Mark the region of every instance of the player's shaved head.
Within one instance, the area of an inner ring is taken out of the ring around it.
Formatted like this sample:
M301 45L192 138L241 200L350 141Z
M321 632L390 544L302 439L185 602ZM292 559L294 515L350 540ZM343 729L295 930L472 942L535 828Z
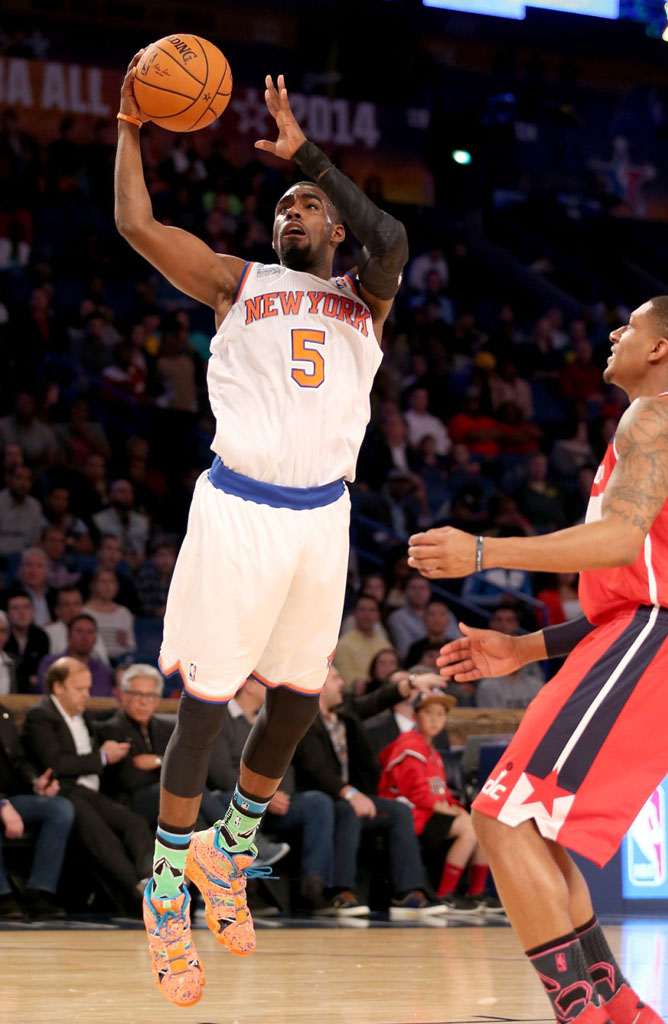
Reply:
M650 310L650 317L653 327L656 331L658 337L668 338L668 295L663 295L654 297L649 300Z

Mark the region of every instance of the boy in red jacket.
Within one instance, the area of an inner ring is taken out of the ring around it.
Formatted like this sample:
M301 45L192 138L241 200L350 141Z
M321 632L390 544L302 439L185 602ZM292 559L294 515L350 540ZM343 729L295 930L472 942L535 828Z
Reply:
M380 753L383 771L379 785L379 796L403 800L412 807L415 830L419 838L424 862L430 874L441 871L437 894L452 910L460 912L475 912L480 909L492 909L495 902L483 896L488 872L487 862L477 842L469 814L455 799L448 789L442 758L433 745L433 740L445 727L448 712L456 703L456 699L439 689L420 693L414 704L416 728L402 734ZM456 890L465 869L470 864L467 896L457 896Z

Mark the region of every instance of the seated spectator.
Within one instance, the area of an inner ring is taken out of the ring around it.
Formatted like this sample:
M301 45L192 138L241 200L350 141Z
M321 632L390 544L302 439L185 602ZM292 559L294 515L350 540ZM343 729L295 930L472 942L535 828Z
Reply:
M104 456L97 452L91 452L86 458L81 472L76 480L72 495L72 505L78 514L87 524L92 522L94 515L107 506L109 499L109 489L106 460Z
M58 448L56 439L53 429L37 417L37 404L34 394L24 391L17 394L14 412L10 415L0 419L0 444L14 443L21 446L26 462L37 472L48 468L55 460Z
M437 688L430 692L421 692L414 700L415 728L403 734L380 754L383 769L378 790L379 796L407 802L412 810L415 831L419 838L423 859L437 886L437 894L448 909L459 912L474 912L484 905L484 892L488 874L487 862L476 838L470 815L453 797L447 786L443 761L434 745L434 738L444 730L448 712L455 704L455 699ZM469 870L467 893L464 897L456 893L467 866Z
M410 306L414 309L421 309L427 317L428 322L440 321L451 325L454 321L454 310L452 302L445 293L438 270L430 270L427 274L424 288L411 297Z
M320 913L330 907L326 895L332 884L334 845L334 814L332 799L322 792L314 791L295 792L294 769L290 766L270 802L257 837L267 843L266 834L282 840L298 829L301 839L301 896L305 909ZM208 784L227 808L235 787L242 753L254 722L265 700L265 687L250 677L227 706L228 714L213 749L209 767ZM260 858L267 862L260 842L258 849Z
M383 834L387 837L393 893L389 909L390 920L419 920L446 911L442 905L431 903L424 894L425 878L409 807L401 802L379 798L376 794L380 775L380 767L361 720L392 706L411 692L411 684L405 679L382 688L370 695L354 699L343 696L344 682L336 669L331 667L319 698L320 713L297 747L294 760L298 790L316 789L324 792L334 801L335 819L335 849L333 887L337 892L331 909L342 914L354 912L360 905L354 893L357 873L357 854L362 831Z
M49 643L46 633L34 623L34 613L31 599L27 592L21 588L15 587L6 596L6 608L10 631L10 635L5 646L6 653L17 657L16 670L18 693L34 693L37 689L38 667L43 657L48 653Z
M380 621L379 605L376 599L368 595L360 594L355 603L353 611L355 627L340 637L334 657L334 664L344 680L346 687L351 688L357 683L364 682L368 677L369 667L374 656L387 645L387 637L383 638L376 633L376 627Z
M44 692L46 678L51 665L62 658L75 659L85 666L90 676L90 696L100 696L107 697L112 695L113 676L111 668L93 655L98 636L96 621L90 614L82 613L72 618L68 627L67 645L65 650L44 656L39 663L36 686L37 692Z
M471 575L464 580L461 591L462 597L489 609L495 609L509 599L505 589L509 587L526 595L533 598L533 593L530 573L524 570L511 570L492 568ZM518 525L507 527L501 527L489 532L493 536L516 536L522 532Z
M541 452L537 451L529 456L526 463L527 484L518 492L518 503L521 510L538 533L549 533L563 528L567 525L566 516L566 503L564 495L557 486L548 480L548 457Z
M370 545L382 553L396 546L399 542L403 543L407 537L429 523L429 513L424 482L418 475L398 468L390 470L380 491L363 493L359 503L359 512L379 525L369 537Z
M374 628L375 634L383 639L389 647L391 642L387 631L383 623L383 610L387 593L387 585L383 577L378 574L371 574L364 577L358 589L358 595L371 596L378 602L379 610L379 619ZM341 626L340 637L356 627L354 612L349 612L344 618Z
M48 569L46 580L47 586L53 591L69 585L76 584L81 574L70 570L66 564L67 544L67 537L65 531L59 527L47 526L42 531L40 543L40 549L46 554Z
M374 750L378 754L403 733L414 729L415 723L413 704L415 696L412 686L416 678L420 676L420 686L425 689L444 686L436 664L436 658L440 653L440 649L435 649L431 665L419 664L408 669L399 669L386 679L385 685L390 685L406 680L410 681L405 685L411 686L408 696L391 707L365 720L364 725ZM450 757L450 742L447 729L436 737L435 745L443 757ZM448 692L459 684L448 682Z
M21 557L17 574L18 582L31 599L33 610L33 622L42 629L52 618L52 609L55 599L55 590L48 585L49 559L42 548L34 547L25 550Z
M484 458L495 458L499 452L499 438L501 434L501 427L498 421L491 416L485 415L481 410L480 394L477 388L470 388L467 392L462 410L448 421L448 429L453 445L464 445L470 454L477 455Z
M131 571L130 567L123 557L120 540L116 537L111 535L105 535L101 539L97 554L97 563L94 571L103 569L113 572L117 579L118 585L117 602L130 609L134 614L138 614L139 600L135 586L131 579ZM89 595L91 582L93 573L88 572L82 579L81 586L84 594Z
M502 364L499 373L493 373L489 381L492 409L496 413L507 403L511 403L519 409L523 420L531 420L533 416L533 400L529 382L520 376L516 363L511 359L505 359Z
M412 453L411 462L412 467L423 482L425 488L430 516L445 515L449 509L452 497L452 491L449 474L447 456L437 454L437 445L433 435L425 435L421 441L416 452Z
M90 419L90 407L85 398L79 398L72 402L70 413L70 419L68 423L60 424L55 428L56 435L66 462L73 467L82 466L90 453L97 453L107 459L111 454L111 449L103 427L100 423Z
M97 624L99 634L104 642L110 661L114 664L122 657L135 651L136 647L134 628L134 617L128 608L117 603L114 599L118 591L118 581L114 572L100 568L92 574L89 599L82 610L91 616Z
M549 585L538 591L537 600L543 602L547 607L548 619L545 625L556 625L577 617L583 613L578 596L578 573L556 573L550 578Z
M560 388L563 395L573 401L596 399L602 402L603 394L601 368L593 363L593 348L589 340L585 337L577 340L574 347L575 351L560 374Z
M44 537L44 528L52 527L61 530L65 536L67 548L77 551L86 553L92 551L92 542L89 531L83 520L74 515L70 510L70 490L63 486L56 486L49 490L44 501L42 524L42 541Z
M411 393L408 400L408 408L405 414L408 430L408 440L410 445L415 448L419 445L423 438L429 435L434 438L437 454L442 455L447 454L452 446L451 440L444 423L429 411L429 395L426 388L417 387Z
M455 618L445 602L439 598L432 598L425 610L424 619L426 634L422 639L414 642L408 650L405 660L407 665L421 664L425 649L433 647L440 647L447 642L460 636L460 632Z
M60 782L62 792L75 806L73 833L99 870L118 887L119 906L136 912L141 905L146 876L150 876L154 841L150 828L141 816L113 800L100 791L101 778L107 767L120 761L128 755L130 744L107 739L100 745L96 736L93 720L86 708L91 689L91 675L87 666L74 657L65 656L52 663L45 676L46 697L27 713L23 732L26 748L31 759L43 769L51 768Z
M400 668L398 653L391 647L387 647L379 651L372 660L369 670L369 677L360 693L372 693L386 683Z
M70 801L58 795L60 785L50 766L40 773L28 760L10 711L0 704L0 818L6 839L18 839L22 837L26 826L38 826L38 833L25 895L26 907L31 919L46 920L65 917L65 912L56 900L56 895L68 839L74 816L74 808ZM23 918L23 910L15 898L5 871L0 841L0 920Z
M401 658L405 658L411 645L427 636L427 628L425 624L425 614L431 598L431 587L428 581L417 573L411 573L404 590L405 600L403 606L392 612L388 619L388 625L394 646Z
M9 639L10 633L10 627L7 615L4 611L0 611L0 695L12 694L18 692L18 684L17 671L18 657L9 653L4 649Z
M83 611L83 602L81 592L78 587L68 586L60 589L57 593L54 606L54 620L45 626L44 630L49 640L49 654L59 654L66 650L68 642L69 625L74 618L80 616ZM95 658L107 665L109 664L109 656L101 636L98 634L92 653Z
M93 522L101 534L111 534L119 539L123 556L134 570L145 558L150 525L146 516L134 510L134 489L128 480L118 479L110 487L110 507L93 515Z
M141 615L147 617L164 617L168 591L177 555L177 546L172 540L163 537L155 540L151 546L151 553L149 559L142 563L139 567L136 574L136 586L139 602Z
M0 492L0 556L6 556L18 553L38 543L41 529L42 510L39 501L30 494L33 480L31 468L23 465L15 465L6 475L6 488Z
M544 678L539 664L534 662L526 665L509 675L490 678L482 678L478 681L476 689L476 706L483 708L525 709L541 689L544 683ZM520 632L518 615L513 608L501 607L492 614L487 628L509 635L516 635Z
M448 286L449 272L442 245L434 244L429 251L414 258L408 268L407 282L409 289L413 292L419 292L425 289L428 275L435 272L438 276L439 286L444 288Z

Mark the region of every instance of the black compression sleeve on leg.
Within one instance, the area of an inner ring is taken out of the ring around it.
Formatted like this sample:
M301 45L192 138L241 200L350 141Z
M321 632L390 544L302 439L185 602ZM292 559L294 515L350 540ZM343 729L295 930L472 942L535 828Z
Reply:
M319 148L307 139L293 155L293 159L301 169L315 181L333 203L354 234L364 247L358 272L360 282L371 294L380 299L387 300L393 299L399 288L401 271L408 258L408 244L406 232L403 224L376 206L350 179L334 166Z
M161 784L169 793L182 798L193 798L200 795L205 787L209 766L211 750L219 734L226 711L226 704L204 703L183 692L179 706L176 726L169 740L163 760Z
M584 615L582 615L557 625L546 627L543 631L543 635L548 658L561 657L568 655L579 642L595 628Z
M243 750L242 760L249 769L257 774L273 779L283 778L297 745L315 719L319 709L319 698L317 694L313 695L295 692L282 687L267 690L265 702L258 714Z

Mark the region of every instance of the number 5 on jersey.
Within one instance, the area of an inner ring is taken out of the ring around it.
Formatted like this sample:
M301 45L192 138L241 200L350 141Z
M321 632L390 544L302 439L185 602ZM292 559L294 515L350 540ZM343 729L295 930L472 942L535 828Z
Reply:
M294 362L309 364L307 368L293 367L291 374L293 380L301 387L316 388L320 386L324 380L325 372L325 364L323 352L312 346L325 345L325 331L302 329L293 329L291 333L292 337L292 358Z

